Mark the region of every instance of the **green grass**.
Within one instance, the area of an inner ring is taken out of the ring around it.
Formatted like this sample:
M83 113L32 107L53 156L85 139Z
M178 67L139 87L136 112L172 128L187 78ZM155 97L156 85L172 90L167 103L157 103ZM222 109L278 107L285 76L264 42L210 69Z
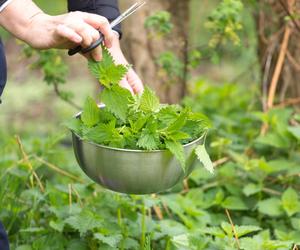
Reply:
M25 82L14 82L13 80L9 80L5 89L5 93L3 95L3 104L1 104L0 126L2 130L12 133L14 131L18 133L29 132L33 135L57 130L66 117L70 117L79 111L62 101L55 95L53 90L42 81L42 79L35 76ZM95 83L89 78L70 79L66 85L64 85L62 89L71 89L75 94L75 99L78 104L82 104L86 96L90 94L95 87Z

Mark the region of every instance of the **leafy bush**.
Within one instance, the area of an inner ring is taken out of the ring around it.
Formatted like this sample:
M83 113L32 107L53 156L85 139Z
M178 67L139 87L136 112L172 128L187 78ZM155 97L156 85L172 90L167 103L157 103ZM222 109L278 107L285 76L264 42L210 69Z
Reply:
M190 96L184 101L198 111L207 112L212 120L215 128L210 134L210 152L214 159L221 159L217 165L216 174L212 176L202 168L196 168L188 182L189 189L180 185L165 193L155 196L128 196L105 191L84 177L76 164L70 148L59 135L46 140L30 139L23 139L23 147L28 157L28 162L20 153L15 141L1 133L1 141L0 178L1 183L0 196L0 217L8 230L13 249L60 249L194 249L198 250L227 249L237 249L238 244L243 250L273 249L286 250L300 243L299 170L299 126L292 125L300 121L299 116L290 109L278 109L265 114L261 114L255 87L244 86L239 84L228 84L217 86L200 80L193 88ZM268 122L270 129L266 136L260 135L259 130L263 122ZM44 188L43 192L34 176L33 170L39 177ZM274 135L281 137L283 132L285 140L274 143ZM226 210L231 217L235 230L233 232ZM28 168L30 162L33 171Z

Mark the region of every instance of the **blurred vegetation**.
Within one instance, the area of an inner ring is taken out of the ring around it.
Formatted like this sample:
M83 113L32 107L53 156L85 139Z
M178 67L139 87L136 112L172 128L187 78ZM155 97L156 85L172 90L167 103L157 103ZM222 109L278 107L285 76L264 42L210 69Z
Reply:
M191 24L191 46L199 47L202 60L193 68L189 82L189 93L182 102L197 111L208 115L215 125L207 140L207 145L216 167L216 175L211 175L200 167L196 169L185 184L180 184L167 192L153 196L127 196L108 191L93 183L81 172L74 158L69 134L60 124L77 111L54 94L52 88L43 83L44 75L36 70L26 74L22 71L29 71L28 65L39 58L36 54L33 58L20 60L21 74L11 71L0 116L0 201L0 218L7 228L13 249L19 250L104 249L158 249L217 250L221 249L270 250L299 249L300 241L300 203L299 199L300 149L300 117L294 108L279 107L266 112L261 111L260 75L257 60L257 38L255 22L251 14L252 9L248 0L240 14L243 28L237 32L242 42L234 47L231 42L223 44L218 50L209 48L212 33L205 26L206 21L220 1L201 1L193 0L191 4L192 19ZM62 55L62 59L70 68L63 89L74 93L73 100L81 104L86 96L94 91L93 79L82 68L85 62L74 63ZM58 0L49 2L40 0L39 4L50 13L62 13L66 8L65 1ZM11 62L19 62L20 47L13 47L7 57L16 57ZM15 41L7 37L6 46ZM162 62L173 61L167 55ZM8 67L17 69L13 63ZM269 129L263 134L265 125Z

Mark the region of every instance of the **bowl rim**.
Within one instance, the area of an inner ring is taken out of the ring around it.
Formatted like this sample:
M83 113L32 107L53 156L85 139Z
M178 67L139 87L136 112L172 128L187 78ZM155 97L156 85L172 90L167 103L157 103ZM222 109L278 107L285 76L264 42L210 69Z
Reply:
M111 147L95 143L84 139L77 134L73 131L71 131L73 135L74 135L80 140L85 143L95 146L99 148L107 149L109 150L123 152L142 153L160 153L168 151L167 149L157 150L148 150L130 149L126 149ZM188 143L183 145L183 148L186 148L200 141L205 137L205 133L198 138Z
M74 136L75 136L80 140L85 143L95 146L99 148L107 149L109 150L122 152L141 153L160 153L168 151L167 149L157 150L148 150L130 149L126 149L111 147L95 143L84 139L76 133L74 131L70 130ZM186 148L194 144L195 144L204 138L205 138L206 134L207 133L203 133L201 136L194 140L188 143L183 145L183 148ZM83 112L81 111L74 115L74 118L78 118L78 116ZM106 106L103 104L99 104L98 106L99 108L103 108Z

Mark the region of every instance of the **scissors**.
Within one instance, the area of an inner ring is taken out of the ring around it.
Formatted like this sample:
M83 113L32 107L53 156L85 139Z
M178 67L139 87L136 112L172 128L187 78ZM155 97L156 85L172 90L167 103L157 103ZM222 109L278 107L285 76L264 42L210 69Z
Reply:
M144 5L147 3L145 1L143 2L136 3L133 5L123 13L110 23L110 27L113 28L135 12ZM86 48L84 48L81 46L80 45L74 48L70 49L69 48L68 55L71 56L72 56L80 52L84 54L89 52L101 45L104 40L104 36L100 31L100 38L88 47Z

